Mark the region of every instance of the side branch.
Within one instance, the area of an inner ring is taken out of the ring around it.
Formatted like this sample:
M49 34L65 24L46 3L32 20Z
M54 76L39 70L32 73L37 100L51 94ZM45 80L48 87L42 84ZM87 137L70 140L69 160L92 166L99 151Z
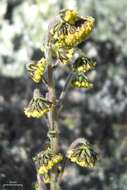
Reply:
M59 111L57 112L60 112L62 107L63 102L69 88L70 84L73 74L73 72L69 73L69 74L67 78L66 82L60 95L58 102Z

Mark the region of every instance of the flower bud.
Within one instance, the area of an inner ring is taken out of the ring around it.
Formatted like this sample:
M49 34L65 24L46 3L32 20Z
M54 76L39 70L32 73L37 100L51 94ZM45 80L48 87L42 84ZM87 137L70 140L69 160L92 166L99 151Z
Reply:
M52 102L47 101L44 97L40 95L40 93L38 89L37 88L34 92L33 98L32 99L29 103L28 105L24 110L25 115L28 117L39 118L41 117L53 109L54 106Z

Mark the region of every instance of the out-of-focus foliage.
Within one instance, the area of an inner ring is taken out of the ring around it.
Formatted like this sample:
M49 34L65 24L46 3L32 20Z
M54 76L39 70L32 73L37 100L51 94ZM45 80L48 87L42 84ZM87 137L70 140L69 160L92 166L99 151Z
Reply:
M39 0L27 0L29 1L20 0L16 1L16 0L9 1L5 0L1 0L0 7L1 12L0 15L0 28L1 26L0 35L0 73L7 76L17 77L24 74L24 64L30 61L30 58L34 48L40 48L42 45L42 39L47 29L48 23L48 19L53 17L61 8L68 8L77 9L81 15L93 15L96 19L96 28L94 34L94 39L100 41L104 41L108 40L113 42L119 50L126 56L127 42L127 22L126 24L127 17L127 13L126 9L127 5L127 1L123 0L116 2L116 0L101 0L103 1L95 0L71 0L67 1L57 0L49 0L45 1ZM7 63L7 65L4 64Z
M41 44L44 33L46 30L48 26L48 24L47 20L57 13L59 11L59 7L57 3L57 0L41 1L37 0L33 1L27 0L29 1L20 1L22 0L14 1L16 0L9 1L5 1L3 0L0 4L0 11L1 9L0 18L0 28L1 26L0 35L0 73L3 75L7 76L18 77L24 75L24 65L29 62L30 62L30 58L32 53L32 49L39 48L43 45Z
M127 21L126 23L127 17L127 1L125 0L118 1L114 0L85 0L83 4L82 1L83 0L79 0L78 7L78 8L83 15L84 12L87 16L89 14L95 16L97 22L96 25L95 33L94 38L95 38L100 41L104 41L109 40L113 42L118 48L120 48L123 54L126 55L127 43Z

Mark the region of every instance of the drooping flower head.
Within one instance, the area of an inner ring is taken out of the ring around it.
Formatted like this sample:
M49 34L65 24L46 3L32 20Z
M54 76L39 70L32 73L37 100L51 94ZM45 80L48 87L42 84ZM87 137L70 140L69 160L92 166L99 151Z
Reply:
M89 142L87 140L81 139L81 142L77 144L77 145L72 148L72 147L68 149L67 154L67 156L71 161L76 163L82 167L84 167L93 168L95 165L98 158L97 154L93 149Z
M95 21L91 16L88 16L84 18L78 16L77 12L73 11L74 10L70 10L66 9L68 10L61 11L60 15L62 19L62 21L60 21L54 25L50 32L51 35L56 48L64 48L66 47L71 48L76 46L82 42L89 36L92 31L94 27Z
M42 77L45 72L48 62L47 61L45 58L40 59L42 60L36 61L35 61L27 65L27 69L31 77L34 82L39 83L41 80L42 82Z
M43 174L47 173L55 166L63 160L63 157L61 153L56 153L51 150L51 148L47 148L49 149L42 151L39 153L37 155L34 159L35 163L37 169L39 174Z
M54 106L52 102L47 101L43 96L41 96L40 92L37 88L36 90L35 88L32 100L30 101L28 105L24 110L24 112L28 118L29 117L38 118L43 116L44 115L48 112L52 110Z
M81 73L85 73L90 71L94 69L96 65L96 62L89 58L85 56L80 56L82 57L78 57L77 60L76 59L73 65L73 68L74 72Z
M75 75L72 80L71 83L72 87L77 88L89 88L93 87L93 85L91 81L89 81L89 79L85 76L82 74L77 74L79 75Z
M65 38L65 44L68 46L76 46L82 42L89 36L92 31L94 27L94 22L95 22L93 18L89 16L86 17L77 23L75 27L76 27L76 30L73 34L69 33L68 34Z

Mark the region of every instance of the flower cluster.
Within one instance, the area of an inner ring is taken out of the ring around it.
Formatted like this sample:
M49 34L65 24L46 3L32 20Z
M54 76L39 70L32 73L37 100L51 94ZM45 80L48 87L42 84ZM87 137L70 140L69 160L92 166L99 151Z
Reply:
M77 61L76 59L73 65L73 71L77 73L85 73L90 71L94 69L96 65L96 62L89 58L83 55L83 56L77 58Z
M83 54L78 56L78 58L74 61L73 62L75 55L77 49L76 46L86 39L89 35L93 29L95 23L94 18L88 16L84 18L79 16L77 12L77 11L66 9L61 11L60 10L59 16L60 14L60 20L54 24L54 25L50 30L50 43L52 43L56 57L61 63L69 65L68 64L70 63L71 65L70 69L71 68L74 73L73 79L71 83L73 87L80 88L90 88L93 86L92 84L84 74L94 69L96 64L93 60L87 57Z
M38 83L42 81L42 77L46 69L46 67L48 63L46 59L44 58L42 58L42 59L36 62L36 61L33 62L28 65L27 64L27 69L30 75L34 82Z
M38 154L37 155L34 159L37 170L37 172L38 174L43 176L43 179L45 183L50 183L50 172L51 172L53 167L57 167L59 163L63 160L63 157L61 153L55 153L55 152L51 150L51 148L46 149L48 150L43 151Z
M93 85L86 76L82 74L77 74L79 75L75 75L72 80L71 83L72 87L81 88L89 88L93 87Z
M95 153L93 149L91 146L88 142L89 141L86 141L82 143L73 148L70 148L67 152L67 156L71 161L76 163L82 167L94 168L92 167L94 167L97 160L98 159L96 151Z
M52 110L54 106L52 103L53 102L50 102L47 100L42 96L41 95L39 90L37 89L35 89L34 92L33 98L31 100L28 105L24 110L24 114L25 113L27 117L39 118L46 114L48 112Z
M89 88L93 87L93 85L91 81L89 80L85 74L90 71L94 69L96 65L96 62L89 58L83 55L83 56L78 57L77 60L76 59L72 67L74 72L75 72L75 74L71 83L72 86L78 88Z
M27 117L38 118L42 117L43 116L50 111L53 110L54 106L53 103L47 100L41 94L39 90L40 89L35 89L34 92L33 97L30 101L26 108L24 108L24 112ZM27 69L32 79L35 83L38 83L43 81L43 76L46 70L48 63L47 61L43 56L39 61L35 61L27 65Z
M94 69L96 65L96 62L89 58L85 56L81 56L77 58L77 61L76 59L72 67L75 74L72 80L71 84L73 87L80 88L89 88L93 87L93 86L92 82L88 79L86 75L87 73L88 72Z
M50 32L53 39L55 43L55 46L58 50L58 48L62 48L66 47L71 48L78 45L79 44L85 40L89 35L92 31L94 27L95 21L93 17L88 16L84 18L80 17L79 16L77 12L73 10L69 10L67 9L61 12L60 13L61 19L62 17L61 21L58 22Z

